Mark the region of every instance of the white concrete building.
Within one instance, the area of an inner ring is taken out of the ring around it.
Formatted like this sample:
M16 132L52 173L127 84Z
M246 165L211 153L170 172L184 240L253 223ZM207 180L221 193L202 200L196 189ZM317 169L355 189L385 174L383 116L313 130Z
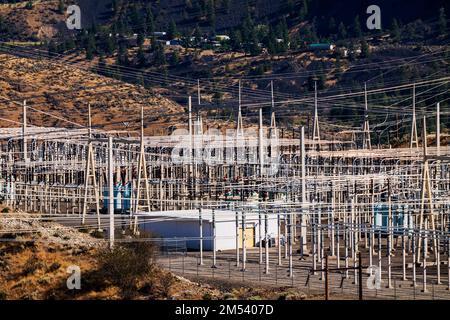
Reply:
M139 214L140 229L146 232L149 232L158 237L169 239L185 240L187 249L199 250L200 244L200 227L199 210L182 210L178 211L162 211ZM215 210L216 238L216 250L228 250L236 248L236 212L227 210ZM260 221L258 212L246 212L245 232L246 236L246 248L259 246L260 239L264 241L265 235L265 216L263 211L261 215L261 238L260 235ZM202 209L201 215L203 240L203 250L213 250L213 214L211 209ZM277 218L277 214L268 214L267 220L268 230L268 237L271 239L276 239L278 234ZM242 248L242 215L239 211L239 247Z

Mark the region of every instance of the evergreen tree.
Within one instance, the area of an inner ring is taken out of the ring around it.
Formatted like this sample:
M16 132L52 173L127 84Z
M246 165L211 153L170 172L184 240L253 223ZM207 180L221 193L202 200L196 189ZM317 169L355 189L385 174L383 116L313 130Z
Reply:
M154 31L155 26L154 25L154 19L153 14L151 9L151 5L148 5L146 9L146 21L145 23L146 27L146 31L147 35L152 35Z
M356 16L354 20L353 29L353 36L356 37L360 38L362 36L362 32L361 27L359 16Z
M145 40L145 37L143 33L141 32L142 33L138 33L137 38L137 46L141 47L143 44Z
M366 41L363 39L361 42L361 56L362 58L366 58L368 57L370 52L369 51L369 47Z
M58 52L57 51L57 46L55 42L56 41L51 40L49 44L48 45L48 51L50 56L54 53Z
M213 32L215 32L216 22L216 18L215 9L214 0L209 0L206 6L207 20Z
M88 60L92 60L94 55L93 48L90 46L89 45L86 49L86 59Z
M265 44L268 52L269 54L273 55L277 54L278 51L277 48L276 36L274 31L273 28L270 28L266 39L267 39Z
M300 11L299 12L299 17L302 21L303 20L307 17L308 13L308 0L303 0Z
M139 67L145 67L147 63L145 54L144 50L142 46L140 46L137 53L137 62Z
M439 13L439 18L438 22L439 30L440 35L445 36L447 31L447 22L445 10L444 8L440 8Z
M175 50L171 56L170 59L170 65L175 66L178 64L180 59L178 51Z
M93 33L89 33L87 40L86 48L86 59L88 60L92 60L96 49L96 42L95 37Z
M259 55L261 52L261 48L260 48L258 39L256 35L256 31L251 34L251 36L248 43L248 53L253 56Z
M232 31L230 38L230 43L232 50L237 51L242 49L242 38L240 30L235 29L235 30Z
M59 0L58 5L58 12L61 14L63 14L65 10L65 5L64 0Z
M114 35L107 35L106 37L106 41L105 48L106 52L108 55L112 55L116 49L116 39Z
M195 29L194 30L193 36L194 38L194 45L197 47L201 45L202 41L202 34L199 26L197 25Z
M331 34L336 34L336 29L337 27L336 22L334 18L335 17L331 17L329 20L328 27L328 32L331 36Z
M230 13L230 0L222 0L222 7L225 13L228 14Z
M392 38L397 41L400 39L400 29L397 20L394 18L392 21L391 32Z
M119 42L119 47L117 55L117 64L126 66L129 64L128 55L128 51L124 43L123 42Z
M342 21L339 25L338 30L338 38L342 40L347 38L347 31L345 26L343 22Z
M157 66L162 66L166 64L166 60L165 55L164 48L160 43L156 43L153 55L154 64Z
M177 37L179 35L178 33L176 24L174 20L172 19L169 25L167 35L169 39L173 39Z

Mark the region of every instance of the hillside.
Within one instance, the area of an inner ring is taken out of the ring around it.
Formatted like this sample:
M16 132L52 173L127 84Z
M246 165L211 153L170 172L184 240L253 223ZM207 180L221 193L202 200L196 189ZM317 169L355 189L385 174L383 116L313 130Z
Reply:
M184 108L170 101L139 86L128 84L45 59L36 60L25 58L20 58L0 53L0 95L6 108L0 109L0 117L15 121L20 122L22 109L18 104L7 101L12 100L21 103L24 99L29 100L28 105L42 112L37 112L30 109L29 121L31 125L40 126L72 126L76 123L85 126L87 122L87 105L91 104L93 126L101 129L132 130L138 130L141 105L144 106L144 113L147 120L151 120L152 124L145 129L146 133L158 133L158 128L167 127L167 123L178 123L184 112ZM2 127L19 126L13 123L3 122ZM56 117L69 118L72 123L60 120ZM129 127L125 127L124 123L129 123Z
M83 31L73 32L60 29L63 17L60 13L66 1L33 1L33 8L25 9L26 1L15 4L0 4L0 27L14 31L3 34L5 44L0 44L0 50L20 58L16 65L6 67L15 70L23 57L35 59L39 56L62 63L66 71L74 67L101 75L94 83L114 79L131 84L142 93L148 91L166 97L163 104L186 105L188 95L194 96L194 112L201 112L208 117L211 125L232 120L236 117L239 80L242 85L242 104L253 106L270 104L271 96L270 87L273 80L274 96L280 116L279 123L288 129L306 123L310 134L312 103L277 103L294 99L313 98L314 82L318 85L319 96L333 95L363 91L363 82L369 82L369 88L382 88L393 84L408 83L445 75L449 68L449 35L448 20L449 4L445 1L378 1L382 11L382 31L370 31L365 28L365 10L370 3L366 1L337 1L285 0L272 1L202 0L131 1L126 0L78 1L82 11ZM363 97L356 97L335 105L325 105L321 116L324 123L323 134L330 135L337 130L332 125L337 120L342 121L348 129L360 128L363 114ZM95 101L101 115L95 120L100 123L107 108L115 115L104 119L111 122L126 122L126 109L130 104L116 94L108 94ZM393 93L383 92L370 97L375 108L382 109L410 96L410 92ZM168 121L165 113L185 112L183 108L176 106L174 110L152 109L152 127L163 128ZM72 116L74 105L84 105L86 99L72 97L66 108L54 112ZM422 110L447 97L436 92L426 100L427 105L418 103L418 108ZM383 110L369 114L371 121L378 123L386 122ZM311 50L310 45L318 42L334 45L333 50ZM405 110L411 102L400 106L389 120L399 123L398 114L405 116ZM244 116L252 122L256 115L254 108L244 108ZM380 127L381 142L389 140L389 127ZM83 112L74 111L77 120L81 122ZM214 35L220 34L229 40L217 41ZM443 114L443 127L448 126L449 118ZM397 132L393 132L399 141L406 132ZM200 90L201 103L196 102ZM108 125L118 129L124 125ZM52 29L51 34L39 31ZM39 100L54 103L52 99ZM50 77L62 77L61 73ZM19 98L26 97L23 91Z
M101 239L103 235L92 229L68 227L44 217L23 213L13 212L7 207L1 206L0 231L0 300L113 300L124 299L147 300L212 300L234 300L238 299L259 300L263 299L274 300L281 299L286 300L321 299L321 296L308 296L296 288L253 286L222 282L218 280L198 278L190 280L180 275L174 274L160 267L158 263L159 253L153 243L140 241L117 244L114 251L108 250L106 242ZM81 290L68 290L66 284L69 274L66 269L71 266L79 266L81 271ZM133 236L128 234L124 235L117 233L116 237L132 240Z
M16 3L6 4L0 4L0 40L4 41L9 40L38 41L55 38L64 26L64 14L58 10L58 1L45 1L41 0L33 2L33 7L27 7L28 2L24 1Z

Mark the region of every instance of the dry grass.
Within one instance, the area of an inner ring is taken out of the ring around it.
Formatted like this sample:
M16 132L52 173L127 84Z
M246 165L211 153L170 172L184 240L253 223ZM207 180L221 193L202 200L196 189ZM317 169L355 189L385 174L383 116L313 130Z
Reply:
M145 133L149 135L162 128L167 128L169 123L174 125L184 122L183 118L184 108L174 102L152 93L140 86L127 84L119 81L87 72L77 68L46 60L33 60L26 58L20 58L5 54L0 54L0 71L3 75L0 79L0 96L19 101L26 100L28 105L33 108L67 120L63 121L29 108L29 119L34 126L49 126L74 127L74 123L85 125L87 121L87 106L91 103L92 113L92 122L94 126L104 130L126 130L139 132L139 119L141 106L144 106L144 114L147 119ZM21 118L21 108L16 104L10 103L0 111L0 117L19 122ZM5 122L5 126L17 127L18 124ZM124 123L129 123L129 127L125 127Z

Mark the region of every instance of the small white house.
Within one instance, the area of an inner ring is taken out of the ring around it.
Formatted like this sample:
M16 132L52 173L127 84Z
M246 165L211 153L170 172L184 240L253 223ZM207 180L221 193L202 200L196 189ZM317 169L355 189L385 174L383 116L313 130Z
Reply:
M230 39L231 38L227 35L216 35L215 38L216 41L229 41Z
M141 230L149 232L158 237L169 239L185 240L187 249L199 250L200 244L200 215L199 210L181 210L177 211L162 211L146 213L139 213ZM227 210L215 210L214 214L216 229L216 250L230 250L236 248L236 212ZM246 212L245 226L246 246L248 248L259 246L259 242L265 240L265 215L261 213L261 238L259 233L260 227L260 221L258 212ZM210 251L213 249L213 213L211 209L202 209L201 214L203 245L203 249ZM267 224L268 228L268 237L270 240L278 238L277 214L268 214ZM242 223L242 213L239 211L238 218L239 247L242 247L242 236L243 232Z

